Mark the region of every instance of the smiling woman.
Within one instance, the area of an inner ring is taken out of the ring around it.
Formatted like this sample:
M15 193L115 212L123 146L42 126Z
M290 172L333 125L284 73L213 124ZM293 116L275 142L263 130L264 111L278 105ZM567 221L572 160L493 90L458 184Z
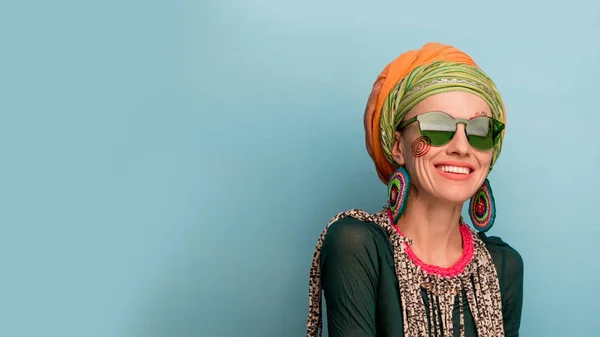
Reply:
M307 336L320 336L322 327L321 291L325 294L329 336L519 336L523 287L523 262L519 253L498 237L489 237L485 234L494 224L496 209L488 176L500 153L506 119L503 102L495 85L468 55L455 48L437 43L428 43L421 49L404 53L386 67L375 83L365 111L365 126L368 152L373 159L380 179L388 186L388 204L374 215L357 209L335 215L319 238L311 270L308 327ZM460 216L463 205L468 200L473 229L469 228Z

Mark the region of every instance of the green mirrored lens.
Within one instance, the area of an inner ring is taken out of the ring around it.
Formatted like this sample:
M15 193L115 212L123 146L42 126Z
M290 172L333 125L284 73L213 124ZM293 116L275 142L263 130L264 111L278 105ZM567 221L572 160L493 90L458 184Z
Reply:
M493 142L492 137L484 137L472 135L467 135L467 138L471 146L472 146L477 149L482 150L488 150L492 148L493 146Z
M489 117L476 117L469 120L466 126L468 135L472 135L484 137L490 135L491 121Z
M473 118L467 122L466 126L466 130L467 138L470 144L475 148L481 150L490 150L493 146L493 133L492 120L491 118L482 116Z
M426 137L429 138L430 142L432 146L441 146L446 144L452 139L454 135L454 131L434 131L428 130L430 131L423 131L422 130L421 135Z
M432 146L441 146L449 142L453 138L456 128L455 120L448 114L441 112L431 112L418 116L420 130L422 135L428 137L430 140Z
M431 113L422 114L417 117L419 121L419 125L422 131L450 131L454 132L456 128L456 123L455 119L451 116L445 113L441 112L429 112Z

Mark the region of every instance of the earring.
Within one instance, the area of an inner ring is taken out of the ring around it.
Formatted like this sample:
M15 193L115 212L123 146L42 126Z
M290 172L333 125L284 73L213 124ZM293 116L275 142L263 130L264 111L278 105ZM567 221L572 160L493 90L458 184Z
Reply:
M410 179L407 170L403 167L399 167L392 175L389 180L388 187L388 196L390 208L392 215L393 223L396 224L404 212L405 211L408 197L408 192L410 184Z
M474 227L480 232L486 232L493 226L496 215L496 210L495 203L491 187L488 178L484 182L484 183L472 197L470 201L469 212Z

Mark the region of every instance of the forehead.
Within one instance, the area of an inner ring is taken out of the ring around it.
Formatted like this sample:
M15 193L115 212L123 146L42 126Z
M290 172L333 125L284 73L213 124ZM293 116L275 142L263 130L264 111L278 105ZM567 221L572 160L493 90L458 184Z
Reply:
M430 96L417 104L408 112L404 119L409 118L431 111L442 111L447 113L455 118L461 118L468 119L480 115L492 116L490 108L484 100L478 96L464 91L451 91Z

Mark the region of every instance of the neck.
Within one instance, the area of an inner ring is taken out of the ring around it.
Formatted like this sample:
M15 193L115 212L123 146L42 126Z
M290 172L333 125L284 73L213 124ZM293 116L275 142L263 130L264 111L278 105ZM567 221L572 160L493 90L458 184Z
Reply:
M448 267L452 265L459 259L462 254L462 239L460 231L459 224L462 207L461 203L446 202L423 197L415 191L411 190L409 196L407 207L404 213L398 222L398 227L403 234L412 242L411 248L416 255L425 263L443 267Z

